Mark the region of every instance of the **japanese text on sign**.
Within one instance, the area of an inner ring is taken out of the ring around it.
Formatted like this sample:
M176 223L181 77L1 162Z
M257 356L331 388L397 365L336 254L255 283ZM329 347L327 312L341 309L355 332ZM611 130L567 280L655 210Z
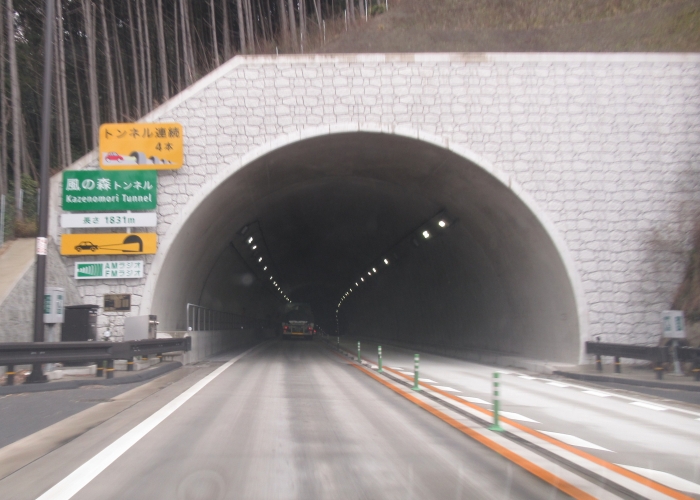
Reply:
M107 170L143 170L176 169L181 168L183 161L183 130L180 123L117 123L115 124L104 124L100 127L99 150L100 167Z

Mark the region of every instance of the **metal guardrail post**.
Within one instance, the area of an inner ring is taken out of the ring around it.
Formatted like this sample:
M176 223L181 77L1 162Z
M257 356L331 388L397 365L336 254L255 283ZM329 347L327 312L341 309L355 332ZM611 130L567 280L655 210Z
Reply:
M621 373L621 364L620 359L622 359L618 356L614 356L615 373Z
M663 375L664 369L659 362L654 362L654 366L653 368L656 373L656 377L659 381L663 379Z
M602 363L602 359L600 354L596 354L596 369L597 371L601 371L603 370Z
M133 371L134 367L134 358L132 357L127 360L127 371Z
M104 361L98 361L96 364L97 367L96 372L96 376L98 377L102 377L104 373Z
M106 362L107 366L105 372L106 370L106 378L111 380L114 376L114 360L111 359Z
M7 377L6 381L7 385L11 386L14 385L14 381L16 373L15 370L14 365L9 365L7 366L6 377Z

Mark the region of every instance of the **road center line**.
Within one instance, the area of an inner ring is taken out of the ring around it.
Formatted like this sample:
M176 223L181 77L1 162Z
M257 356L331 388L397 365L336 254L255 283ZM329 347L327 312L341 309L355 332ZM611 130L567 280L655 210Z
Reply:
M253 347L233 358L199 381L142 422L112 443L42 495L36 500L69 500L97 476L170 415L228 368L243 357L262 345L268 345L264 343Z

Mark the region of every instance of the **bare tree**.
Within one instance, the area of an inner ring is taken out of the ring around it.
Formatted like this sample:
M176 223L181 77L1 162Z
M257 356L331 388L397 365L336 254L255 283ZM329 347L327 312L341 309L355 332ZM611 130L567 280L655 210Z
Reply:
M97 83L96 46L94 23L94 7L91 0L82 0L88 56L88 91L90 110L92 148L98 147L98 132L100 123L99 110L99 97Z
M130 111L126 81L126 78L120 39L116 19L113 0L110 0L112 25L112 31L114 34L114 41L116 57L115 56L116 62L117 74L119 82L117 88L119 95L119 113L121 118L131 115Z
M75 45L72 35L69 39L71 47L72 64L74 69L74 77L77 91L76 95L79 107L79 111L81 127L81 135L83 147L83 151L87 151L88 149L87 135L84 109L83 102L83 93L81 85L82 78L79 78L78 65ZM73 32L70 28L70 17L66 19L69 26L69 32Z
M10 68L10 79L12 114L13 161L13 171L16 217L20 220L24 219L21 208L21 178L22 174L21 149L21 102L16 55L14 18L14 9L12 0L7 0L6 5L7 27L8 53Z
M214 56L214 63L215 67L219 67L220 63L218 48L217 37L216 29L217 31L216 22L215 7L214 0L209 1L210 6L211 22L211 37L212 49Z
M133 71L134 92L136 101L136 116L140 117L143 113L141 103L141 91L139 71L139 60L137 50L135 31L135 25L131 5L131 0L126 0L128 11L131 44L132 60L131 64Z
M56 0L56 18L57 24L56 28L57 40L57 62L56 66L58 81L57 92L60 103L58 117L63 134L61 138L63 144L64 164L69 165L72 161L72 151L70 139L70 119L69 115L66 70L65 45L64 41L65 35L63 20L62 0Z
M228 0L222 0L222 4L223 10L222 14L223 24L223 43L224 59L225 61L231 58L232 55L229 22L228 13Z
M298 46L299 41L297 37L296 25L296 21L295 17L293 0L288 0L288 5L289 9L288 13L289 15L289 29L291 34L292 42L292 46L295 51Z
M279 27L281 38L282 43L286 45L289 40L289 27L287 18L287 14L284 0L279 0L279 5L278 9L279 13Z
M113 123L117 121L116 102L115 85L112 66L113 62L111 51L111 38L108 29L107 21L104 4L104 0L99 0L99 4L102 23L102 36L105 53L105 59L104 63L107 71L108 107L109 113L109 120Z
M143 14L142 21L143 36L145 41L145 45L144 49L145 53L146 71L145 78L147 105L146 110L151 111L154 102L153 95L152 60L150 46L150 35L147 9L145 0L141 0L141 6Z
M0 194L7 194L9 177L7 142L7 119L6 96L6 81L5 48L5 33L4 17L5 9L0 8L0 85L2 85L0 92L0 132L2 135L0 142Z
M240 49L241 53L245 54L247 53L246 44L246 32L243 14L242 5L243 0L237 0L237 6L238 24L240 43ZM293 0L289 0L290 2Z
M162 0L158 0L157 7L157 29L159 52L162 94L165 99L169 99L168 73L167 68L167 55L165 43Z

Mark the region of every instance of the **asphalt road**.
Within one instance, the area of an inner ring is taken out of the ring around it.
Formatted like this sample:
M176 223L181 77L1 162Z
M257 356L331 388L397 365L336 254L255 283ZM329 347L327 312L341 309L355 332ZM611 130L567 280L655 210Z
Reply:
M670 486L700 498L700 407L668 399L666 394L655 395L635 393L633 385L620 388L599 386L584 382L553 378L520 370L499 368L435 355L420 353L420 378L427 383L444 388L458 397L478 399L473 401L485 408L491 408L493 372L500 371L501 403L503 415L542 432L555 433L555 437L607 461L625 466L644 469L640 473ZM414 351L383 345L384 366L404 369L409 376L413 371ZM377 343L362 340L362 358L377 362ZM356 353L357 338L340 340L349 351Z
M165 498L172 499L359 499L363 498L508 499L552 499L565 497L560 492L487 449L349 365L346 361L332 354L317 342L277 341L247 355L221 373L115 460L72 498L79 499ZM4 499L34 499L179 394L200 381L221 363L211 363L211 367L185 378L137 404L94 429L0 481L0 496Z

